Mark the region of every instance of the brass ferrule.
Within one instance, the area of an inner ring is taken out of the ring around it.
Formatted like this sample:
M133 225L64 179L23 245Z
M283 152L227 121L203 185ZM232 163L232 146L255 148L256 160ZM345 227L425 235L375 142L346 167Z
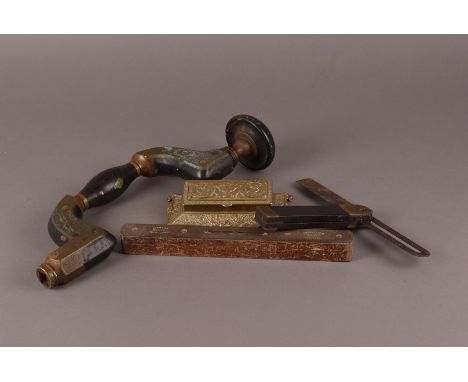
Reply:
M137 163L132 160L131 162L130 160L130 163L136 170L139 177L141 174L141 167L137 164L139 163Z
M85 210L89 209L89 204L87 199L83 194L79 193L76 196L75 194L75 198L82 212L87 211Z
M54 269L48 264L47 263L43 263L37 268L36 273L37 276L42 285L46 287L47 288L51 289L57 286L59 281L58 279L59 279L58 275Z
M136 168L139 175L147 177L151 177L156 175L157 171L154 165L153 160L150 155L147 155L142 152L136 152L132 157L130 163Z

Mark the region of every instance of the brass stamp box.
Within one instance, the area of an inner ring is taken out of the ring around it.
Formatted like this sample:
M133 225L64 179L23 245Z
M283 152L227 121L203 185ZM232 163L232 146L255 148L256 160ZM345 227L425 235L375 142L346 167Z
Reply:
M255 180L195 180L185 181L183 194L173 194L168 198L169 206L167 210L168 216L168 224L181 225L193 225L235 227L259 227L255 219L255 208L260 205L277 206L286 206L292 200L292 196L287 193L272 193L272 182L268 180L257 179Z

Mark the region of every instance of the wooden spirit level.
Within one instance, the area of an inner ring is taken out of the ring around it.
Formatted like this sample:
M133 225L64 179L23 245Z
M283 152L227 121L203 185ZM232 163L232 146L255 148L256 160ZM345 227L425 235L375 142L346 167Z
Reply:
M235 227L219 227L143 224L125 224L121 231L123 253L136 255L177 256L239 258L297 260L312 260L341 262L352 261L352 244L353 236L351 231L308 229L290 231L266 232L259 228Z

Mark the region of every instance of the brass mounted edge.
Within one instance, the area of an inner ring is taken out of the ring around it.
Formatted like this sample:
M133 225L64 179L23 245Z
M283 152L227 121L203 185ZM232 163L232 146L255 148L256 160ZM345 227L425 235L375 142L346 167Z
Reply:
M197 225L227 227L259 227L255 219L255 208L262 205L285 206L293 199L289 193L272 193L272 181L262 179L252 180L198 180L185 182L183 194L172 194L168 199L170 204L167 209L168 217L168 223L172 225Z

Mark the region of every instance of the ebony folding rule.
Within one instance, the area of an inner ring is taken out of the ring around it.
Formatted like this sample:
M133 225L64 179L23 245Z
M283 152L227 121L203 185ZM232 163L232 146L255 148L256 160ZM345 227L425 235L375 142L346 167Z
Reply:
M260 206L256 207L256 221L266 230L287 230L303 228L344 229L369 228L412 255L419 257L426 257L431 254L425 249L374 217L371 209L365 206L352 204L332 191L312 179L309 178L297 181L308 193L328 203L320 206Z

